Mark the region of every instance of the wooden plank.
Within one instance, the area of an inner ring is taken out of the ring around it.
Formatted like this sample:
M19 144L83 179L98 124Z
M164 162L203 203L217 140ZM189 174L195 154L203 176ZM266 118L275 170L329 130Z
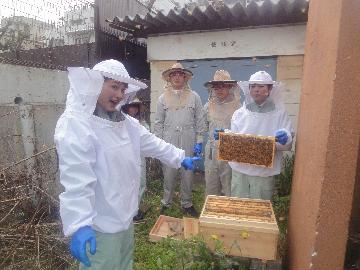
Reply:
M262 259L267 260L274 260L277 258L277 254L278 234L269 233L263 232L259 232L251 230L244 230L240 231L236 229L231 228L217 227L210 227L204 226L201 222L199 225L199 233L204 236L206 242L210 249L214 250L215 244L214 239L218 239L223 243L223 247L225 251L228 255L235 256L254 258Z
M245 230L252 230L252 231L268 233L275 234L279 234L279 231L277 227L269 226L264 225L266 224L259 224L262 226L257 226L252 223L242 222L244 223L238 224L234 224L223 222L222 220L218 220L218 222L214 222L214 220L203 219L199 219L199 226L215 228L233 229L236 230L240 231Z
M203 223L222 224L232 226L236 228L239 226L248 227L252 227L260 229L262 229L265 231L271 230L274 231L278 231L278 229L277 224L271 223L262 222L258 222L243 220L239 221L231 219L222 218L214 217L200 217L199 219L199 223Z
M282 268L282 262L281 260L271 261L267 261L255 259L253 259L251 260L250 269L253 270L281 270Z
M183 223L182 219L161 215L160 215L158 219L155 224L151 230L149 234L149 240L155 242L159 241L164 238L169 237L177 239L183 239Z
M220 132L219 135L219 145L218 158L219 160L239 162L241 163L264 167L272 168L273 167L275 151L275 137L271 136L263 136L248 134L244 134L229 132Z
M297 55L295 56L279 56L277 60L277 80L282 81L289 79L302 79L303 71L303 55Z
M185 239L190 238L194 236L198 235L199 231L199 220L194 218L192 218L184 217L183 219L184 233L184 237Z

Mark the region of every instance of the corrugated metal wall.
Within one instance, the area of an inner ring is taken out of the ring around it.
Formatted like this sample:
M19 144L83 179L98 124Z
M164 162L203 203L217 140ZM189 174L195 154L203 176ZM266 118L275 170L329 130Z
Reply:
M97 42L97 63L101 60L110 59L115 59L120 61L124 64L128 71L130 75L142 79L149 79L150 75L150 69L146 59L147 59L147 51L146 47L123 40L121 41L115 36L102 31L98 31L97 34L98 37Z
M134 76L143 79L149 79L150 73L149 65L146 60L147 58L147 51L146 46L135 41L123 40L125 39L119 40L119 36L125 36L121 32L109 27L106 19L112 18L119 15L120 17L128 15L134 16L137 14L145 14L149 11L145 7L135 0L95 0L95 25L96 53L97 61L113 58L123 62L131 76Z
M109 27L106 19L112 19L117 16L122 18L126 16L134 16L137 14L145 15L148 11L148 9L135 0L95 0L95 5L98 12L98 17L99 29L106 32L111 33L119 33L114 29Z

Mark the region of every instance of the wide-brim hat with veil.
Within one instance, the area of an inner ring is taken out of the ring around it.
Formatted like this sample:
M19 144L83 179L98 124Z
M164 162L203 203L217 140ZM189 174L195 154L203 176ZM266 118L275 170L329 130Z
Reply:
M162 78L167 82L171 81L170 80L170 74L174 72L182 72L186 75L185 76L186 81L190 80L193 76L193 74L190 70L183 67L182 64L177 62L178 63L173 64L172 67L162 72Z
M277 108L284 108L284 105L281 96L281 91L283 90L284 86L281 82L274 81L271 76L270 74L265 71L259 71L251 75L248 81L244 81L238 82L238 84L244 93L245 97L245 101L244 101L243 105L247 105L254 102L254 101L250 94L250 85L255 84L267 85L271 85L272 87L268 98L272 100Z
M122 63L118 61L113 59L111 59L100 62L93 67L93 70L99 71L104 77L110 78L114 80L128 84L128 89L124 92L126 93L141 90L139 89L147 88L146 84L138 80L131 78L125 67Z
M136 97L130 101L122 106L121 109L121 110L127 114L128 114L129 110L130 107L134 106L138 107L138 110L137 115L140 115L141 111L141 106L143 103L141 100Z
M123 105L131 101L134 97L137 91L141 89L147 88L146 84L140 81L130 77L124 65L119 61L113 59L105 60L100 62L93 67L93 70L98 71L105 77L124 83L128 83L128 87L125 92L123 99L119 105Z
M237 81L232 79L229 72L226 70L216 70L214 74L213 79L205 83L204 86L208 89L210 93L209 97L209 101L212 99L216 99L216 95L214 93L213 88L217 85L225 85L223 84L230 86L230 95L235 97L234 98L240 101L240 88Z
M235 86L237 85L237 81L236 80L232 80L229 72L225 70L216 70L216 71L214 74L213 80L209 81L204 84L205 87L210 88L214 86L214 85L225 84Z
M134 98L127 103L122 106L122 110L126 110L125 111L131 106L138 106L140 107L143 103L142 101L135 96L135 98Z

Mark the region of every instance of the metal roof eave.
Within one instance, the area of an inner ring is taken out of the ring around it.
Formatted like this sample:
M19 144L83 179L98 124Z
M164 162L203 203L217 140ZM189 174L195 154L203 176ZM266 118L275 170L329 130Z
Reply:
M191 13L185 8L179 11L170 10L167 15L162 14L161 12L155 15L149 13L144 16L137 15L133 18L126 17L123 19L116 17L110 22L110 27L124 31L130 34L135 38L140 37L144 38L150 36L182 32L183 33L207 31L213 31L254 27L258 27L307 23L308 0L297 0L293 1L287 0L281 0L276 4L269 0L264 0L263 4L259 5L254 2L245 7L238 3L229 7L225 5L219 8L214 8L213 6L203 7L196 7Z
M172 32L161 33L151 34L147 35L147 37L155 37L171 35L180 35L185 34L202 33L213 32L230 31L241 30L250 29L265 28L278 27L293 26L302 25L306 25L306 22L301 22L297 23L292 23L268 25L249 26L245 27L238 27L224 28L205 30L194 30L190 31Z

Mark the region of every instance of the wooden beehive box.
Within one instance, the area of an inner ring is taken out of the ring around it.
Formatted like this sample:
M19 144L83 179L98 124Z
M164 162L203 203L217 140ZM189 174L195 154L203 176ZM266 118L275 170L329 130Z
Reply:
M214 249L215 239L222 241L225 250L229 255L236 256L255 258L266 260L275 260L277 257L277 248L279 231L274 213L272 207L271 202L267 200L243 199L231 197L208 195L207 197L199 219L199 234L204 236L204 238L210 248Z
M246 134L242 134L229 132L223 133L219 133L219 145L218 158L219 160L232 161L254 165L267 167L271 168L273 166L275 151L275 137L267 136L262 136Z
M159 217L149 234L149 241L157 242L164 238L170 237L176 239L185 239L189 238L198 234L199 226L198 227L199 219L189 218L185 217L182 219L161 215Z
M199 231L199 220L194 218L183 217L184 233L184 238L187 239L192 237L198 235Z
M171 217L162 215L161 214L155 224L151 230L149 234L149 240L155 242L159 241L164 238L169 237L177 239L182 239L184 238L183 229L183 220L178 218Z

